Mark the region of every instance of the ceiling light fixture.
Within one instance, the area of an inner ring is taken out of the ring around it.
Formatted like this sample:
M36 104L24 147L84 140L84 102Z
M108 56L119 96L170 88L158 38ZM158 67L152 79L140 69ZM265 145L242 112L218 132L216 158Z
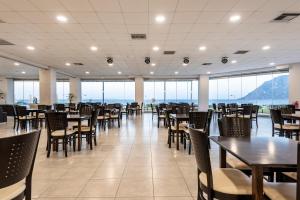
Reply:
M180 72L177 71L175 71L174 74L176 75Z
M149 73L152 75L155 73L152 71Z
M234 64L238 62L236 60L232 60L231 63Z
M152 68L153 67L156 66L156 63L151 63Z
M90 72L88 71L86 71L85 74L90 74Z
M206 46L200 46L199 49L201 51L205 51L207 49Z
M96 46L91 46L90 49L92 51L97 51L98 49L98 47Z
M269 65L274 66L275 64L276 63L273 62L269 63Z
M121 75L123 73L120 71L118 71L118 74Z
M68 18L62 15L57 15L59 16L56 16L57 21L64 23L66 23L68 20Z
M20 72L23 74L26 74L26 72L24 71Z
M19 66L21 64L17 62L14 63L15 66Z
M67 66L71 66L71 63L68 62L64 64Z
M115 64L112 63L107 64L111 67Z
M211 74L210 70L209 72L208 70L207 74Z
M36 49L35 48L34 46L27 46L27 49L32 51Z
M161 15L157 15L155 18L155 19L157 23L161 23L165 22L166 19L165 16Z
M184 66L185 66L189 65L186 63L181 64Z
M159 47L157 46L155 46L151 49L153 49L153 51L159 51Z
M262 47L262 50L269 50L271 47L268 45L266 45Z
M231 15L229 19L231 23L232 21L233 23L237 22L241 20L241 16L239 15L232 15L232 17Z

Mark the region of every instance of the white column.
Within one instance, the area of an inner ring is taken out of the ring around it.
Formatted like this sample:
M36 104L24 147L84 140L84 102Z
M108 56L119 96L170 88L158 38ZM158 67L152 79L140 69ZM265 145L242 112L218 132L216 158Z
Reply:
M5 78L0 78L0 104L13 104L14 102L14 84L13 79Z
M298 101L299 104L300 102L300 63L295 63L297 64L291 64L289 68L289 80L288 78L289 86L289 103L292 104L296 102L294 101Z
M136 77L135 80L135 101L139 103L140 105L144 100L144 79L141 77Z
M207 75L200 75L199 78L198 85L199 83L198 93L199 109L202 110L206 110L208 109L209 91L209 76Z
M72 103L79 103L81 100L81 82L80 78L70 78L70 93L75 96L74 97L72 101Z
M56 71L53 69L40 69L39 72L40 93L40 104L52 105L52 104L56 102Z

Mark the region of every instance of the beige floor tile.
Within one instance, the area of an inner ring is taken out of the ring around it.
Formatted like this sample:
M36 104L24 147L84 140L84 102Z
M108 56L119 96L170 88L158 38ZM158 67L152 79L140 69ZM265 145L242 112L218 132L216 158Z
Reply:
M101 180L92 180L87 183L81 192L79 196L82 197L115 197L120 183L120 180L118 179L105 179Z
M83 188L86 183L86 181L82 181L82 180L78 178L77 180L60 180L53 182L49 188L44 192L41 195L41 197L77 197Z
M178 165L164 166L158 165L160 166L153 166L153 178L181 178L183 177L182 173L178 167L176 166Z
M193 200L193 198L191 197L155 197L155 200Z
M94 179L121 179L122 176L124 171L125 165L101 165L100 167L96 169L91 178Z
M128 178L130 179L122 179L121 182L118 192L117 196L120 197L152 197L153 195L153 184L152 179L134 179Z
M143 178L147 179L148 178L152 178L152 167L147 165L128 165L126 169L125 170L123 177L126 178Z
M154 196L167 196L174 197L179 196L177 197L184 196L189 196L191 195L183 178L170 178L168 179L154 179Z

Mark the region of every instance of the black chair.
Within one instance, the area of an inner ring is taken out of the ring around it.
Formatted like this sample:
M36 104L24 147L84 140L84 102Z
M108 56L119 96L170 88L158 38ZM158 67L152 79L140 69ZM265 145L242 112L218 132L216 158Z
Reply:
M166 120L166 124L168 128L168 140L169 148L171 148L171 143L175 141L175 138L176 134L179 134L181 135L181 140L183 143L183 138L184 132L186 129L186 127L181 125L179 125L179 133L176 131L177 129L176 127L172 125L170 117L170 114L173 112L169 110L168 109L165 113Z
M154 115L157 115L157 113L156 109L155 109L153 104L150 104L151 107L152 119L153 120Z
M259 106L257 105L253 105L252 114L252 121L255 121L256 122L256 126L258 129L258 118Z
M216 168L212 170L209 149L208 135L204 132L200 131L190 128L190 135L193 147L195 154L197 164L198 172L197 178L198 178L198 199L205 200L203 199L211 200L215 199L238 200L248 200L252 199L252 186L250 178L239 170L231 168ZM207 199L202 195L205 193L207 194Z
M65 151L65 155L67 158L67 144L72 142L73 140L73 149L75 152L76 142L76 132L68 129L67 113L65 112L48 112L46 113L47 127L47 151L48 149L47 157L51 156L50 155L51 149L51 144L53 144L54 148L54 150L58 151L58 148L59 140L62 140L61 144L63 145L63 150Z
M32 184L32 176L36 154L40 136L40 131L35 131L33 132L19 135L0 139L0 155L1 159L0 172L0 198L3 200L13 199L16 200L23 199L27 200L31 200Z
M7 122L7 113L3 111L3 109L4 108L0 107L0 123Z
M17 131L18 131L20 126L22 127L20 128L25 128L27 131L27 122L33 122L31 121L37 119L33 116L28 115L28 112L26 106L16 106L15 109L16 109L17 121Z
M159 129L160 121L163 120L164 122L164 127L166 124L166 112L168 111L164 111L162 107L161 109L159 106L154 107L156 108L157 115L158 119L157 122L157 126Z
M93 107L90 105L84 104L86 105L82 105L80 108L79 113L81 115L91 115L93 110Z
M297 182L295 183L264 183L264 188L263 186L265 197L266 195L267 199L274 200L279 200L277 199L284 200L300 200L300 143L298 143L297 163Z
M54 104L54 110L58 112L65 112L65 105L63 104Z

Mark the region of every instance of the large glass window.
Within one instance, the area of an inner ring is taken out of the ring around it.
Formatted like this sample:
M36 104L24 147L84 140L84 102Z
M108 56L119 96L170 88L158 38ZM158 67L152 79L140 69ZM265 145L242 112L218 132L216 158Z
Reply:
M262 106L267 105L273 105L288 104L288 72L274 72L272 73L268 73L249 75L245 75L230 77L215 78L209 80L209 103L227 103L231 102L242 103L250 103L257 104Z
M121 82L104 82L104 102L107 103L120 103L124 104L132 102L134 102L135 98L135 83L133 82L119 81Z
M57 103L68 103L69 101L70 86L70 82L68 81L57 81L56 84Z
M176 102L177 102L177 88L176 81L167 81L165 84L165 100L167 103Z
M35 98L36 99L38 103L40 98L39 93L39 81L35 80L15 80L14 83L14 102L17 104L27 105L34 102Z
M81 96L82 102L103 102L103 82L99 81L85 81L81 82L81 92L82 98Z

